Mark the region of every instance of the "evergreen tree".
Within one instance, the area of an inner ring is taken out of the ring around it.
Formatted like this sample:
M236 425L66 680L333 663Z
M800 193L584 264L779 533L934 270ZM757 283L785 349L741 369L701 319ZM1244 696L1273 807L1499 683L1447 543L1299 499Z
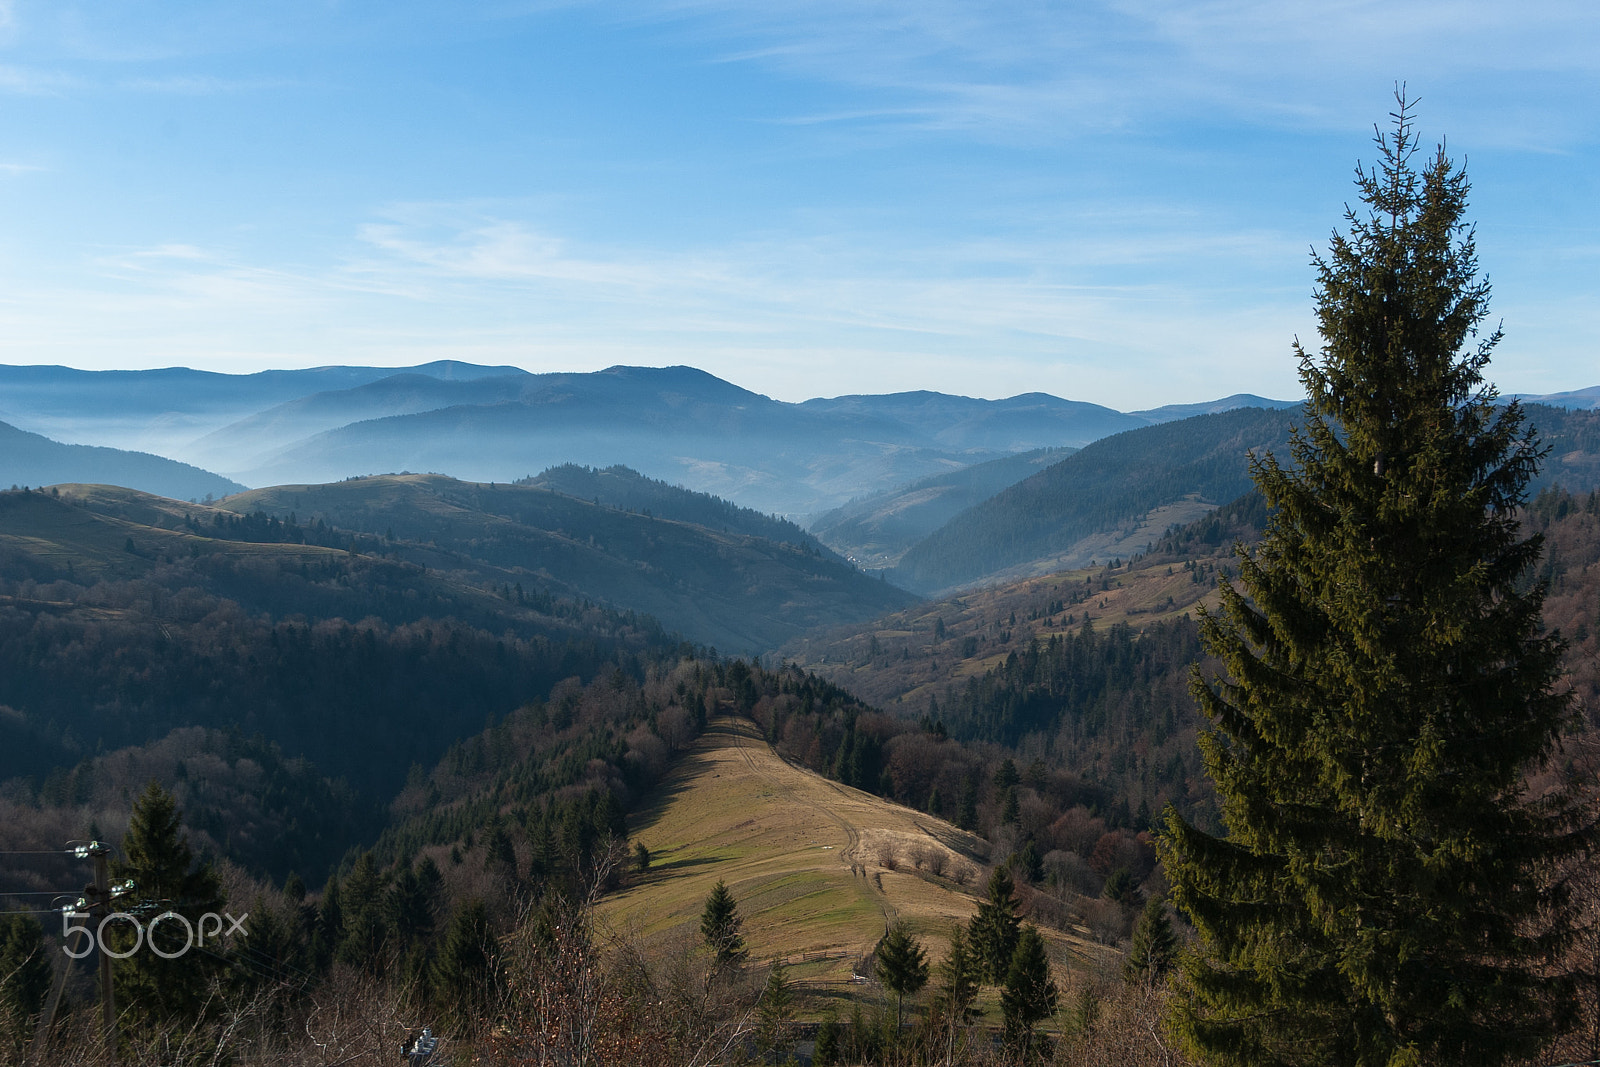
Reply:
M1162 848L1175 899L1198 927L1201 950L1187 958L1176 1027L1195 1054L1227 1064L1491 1065L1534 1055L1571 1015L1570 984L1543 967L1570 937L1569 906L1550 869L1584 844L1569 795L1529 796L1527 774L1551 756L1571 712L1555 689L1560 642L1540 631L1541 586L1524 582L1541 549L1537 538L1520 539L1516 512L1541 453L1516 403L1501 406L1481 375L1500 332L1477 333L1487 314L1488 283L1477 278L1473 231L1462 221L1468 181L1440 149L1419 173L1410 109L1402 94L1393 133L1379 136L1380 165L1356 176L1365 210L1347 212L1348 235L1334 234L1328 256L1315 258L1321 356L1296 348L1309 401L1288 469L1269 456L1253 465L1253 478L1272 510L1265 539L1254 554L1239 549L1239 589L1223 581L1219 613L1203 616L1202 633L1226 674L1209 685L1196 675L1195 694L1213 725L1202 744L1228 834L1206 835L1170 811Z
M387 873L379 869L372 852L366 851L360 856L343 886L343 932L339 943L338 958L353 966L364 968L376 975L381 975L388 962L391 910L389 896L389 879Z
M1026 1053L1032 1045L1034 1027L1041 1021L1054 1013L1058 1004L1059 992L1051 976L1048 957L1042 937L1031 924L1022 929L1006 974L1002 991L1002 1007L1007 1042Z
M435 900L421 875L409 867L401 867L393 877L387 892L385 923L394 934L398 950L403 953L432 937L435 923Z
M23 1045L32 1035L32 1021L42 1010L52 979L52 969L43 930L38 921L29 915L0 916L0 1047L19 1055Z
M1002 794L1016 786L1021 779L1013 760L1009 757L1003 760L993 776L993 784L997 794Z
M1001 821L1003 825L1016 825L1020 819L1020 807L1017 792L1013 786L1005 790L1002 796L1002 804Z
M701 917L701 932L708 946L712 948L719 964L738 962L745 958L747 952L741 932L742 920L738 913L737 904L723 881L719 879L707 899Z
M941 985L938 993L940 1005L950 1018L952 1027L969 1023L973 1015L973 1005L978 994L981 980L980 962L974 954L965 929L958 924L952 929L949 952L940 966Z
M841 1061L842 1029L836 1015L830 1013L818 1027L812 1060L815 1067L833 1067Z
M788 1050L788 1043L785 1039L786 1029L793 1015L793 993L787 977L787 966L783 960L774 961L760 1000L756 1044L759 1050L772 1053L781 1058Z
M336 874L330 876L324 888L316 916L311 953L318 970L326 970L336 957L344 932L344 911L339 880Z
M486 1017L500 987L500 965L497 946L486 909L482 902L473 900L465 904L455 913L434 963L432 987L439 993L442 1008L453 1025L460 1029L469 1029Z
M513 844L510 837L498 822L491 829L484 842L484 870L492 876L514 886L518 881L518 864Z
M962 793L960 799L956 820L957 825L966 830L975 830L977 822L977 781L975 775L969 774L964 780Z
M113 865L114 879L134 881L135 893L118 901L118 907L125 911L146 903L157 916L169 910L186 919L198 937L198 922L204 914L221 912L223 903L219 882L209 864L195 862L174 797L153 780L134 804L123 843L124 861ZM147 935L144 946L114 967L117 1003L132 1025L161 1027L171 1021L193 1020L205 1004L208 984L217 969L217 957L184 949L190 938L179 920L146 922ZM119 942L118 952L134 947L130 928L120 921L107 927L107 940ZM221 947L214 944L206 946L216 953ZM157 949L174 957L166 959Z
M875 973L880 982L897 996L896 1031L903 1023L903 1002L907 995L914 995L926 985L929 975L926 952L903 923L897 922L892 925L878 945L875 955Z
M1008 869L1002 865L992 872L987 888L988 895L970 922L969 935L972 951L977 960L979 973L987 983L998 986L1004 982L1018 938L1021 924L1017 912L1017 903L1013 895L1014 885Z
M1177 940L1167 913L1166 901L1157 895L1149 899L1133 932L1129 953L1124 968L1124 978L1131 983L1152 982L1160 979L1170 967L1177 954Z

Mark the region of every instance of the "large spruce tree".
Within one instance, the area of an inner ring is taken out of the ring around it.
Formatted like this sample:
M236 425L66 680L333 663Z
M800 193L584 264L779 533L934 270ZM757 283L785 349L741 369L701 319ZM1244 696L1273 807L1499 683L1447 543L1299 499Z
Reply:
M1209 683L1196 674L1195 695L1213 725L1202 746L1228 832L1212 837L1170 812L1162 848L1175 899L1200 931L1199 948L1187 957L1174 1024L1205 1063L1362 1065L1497 1064L1536 1052L1569 1016L1568 985L1545 968L1568 934L1566 901L1552 868L1581 844L1570 796L1530 794L1528 773L1550 758L1570 717L1567 702L1555 688L1560 642L1540 629L1541 587L1527 580L1541 544L1519 535L1517 510L1541 453L1516 403L1500 405L1482 373L1500 333L1483 327L1490 288L1478 275L1472 228L1462 221L1469 183L1440 147L1419 170L1412 118L1402 93L1392 132L1378 135L1380 164L1356 174L1362 203L1315 265L1322 350L1315 358L1295 343L1309 403L1287 468L1269 456L1254 465L1254 480L1272 508L1268 534L1253 554L1239 550L1239 586L1222 585L1220 609L1202 619L1203 636L1225 671Z
M224 901L218 877L209 863L195 861L175 798L153 780L134 803L122 847L126 860L112 865L113 876L135 882L134 893L117 901L119 908L145 915L144 924L151 933L135 953L114 963L117 1003L125 1025L159 1031L174 1025L191 1025L208 1003L210 979L218 972L225 944L216 941L217 920L213 918L206 952L188 949L191 930L198 943L201 917L221 913ZM108 924L108 940L117 941L116 951L127 951L133 938L126 923ZM183 919L159 919L170 911Z
M724 881L719 879L708 896L701 915L701 929L704 940L714 952L717 964L732 964L741 962L749 955L742 934L742 919L737 910L737 904Z

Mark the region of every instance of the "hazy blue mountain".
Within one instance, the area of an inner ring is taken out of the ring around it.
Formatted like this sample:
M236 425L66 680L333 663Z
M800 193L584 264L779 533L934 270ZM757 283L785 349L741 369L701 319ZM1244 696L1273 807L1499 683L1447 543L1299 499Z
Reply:
M831 556L836 554L812 534L790 520L749 509L710 494L693 491L648 477L619 464L605 469L564 464L515 483L547 489L598 504L655 517L693 523L715 531L748 535L800 546Z
M1288 463L1288 433L1300 418L1299 408L1241 408L1160 424L1104 438L959 515L907 551L890 578L910 589L930 593L988 580L1057 570L1134 554L1159 538L1172 523L1188 522L1250 490L1247 453L1270 451ZM1530 490L1559 485L1578 493L1600 486L1600 411L1581 411L1529 403L1528 421L1549 451Z
M406 371L446 381L525 373L510 367L491 368L453 361L438 361L409 368L346 367L341 366L269 371L240 375L177 368L131 371L87 371L57 366L0 366L0 418L22 428L75 442L152 450L177 458L194 459L184 451L190 441L249 415L313 393L352 388Z
M876 395L854 395L807 400L800 406L810 411L852 415L895 422L929 435L936 446L957 451L981 450L1012 453L1044 447L1079 446L1112 433L1142 425L1145 420L1098 405L1062 399L1045 393L1028 393L994 401L925 391Z
M616 465L755 509L805 520L860 499L1001 457L1048 447L1079 446L1128 429L1248 405L1279 408L1289 403L1245 395L1129 413L1039 393L989 400L919 391L781 402L689 367L613 367L596 373L535 373L445 361L412 368L329 367L234 376L185 370L86 372L54 367L0 367L0 418L60 440L135 448L195 464L248 485L325 481L384 472L436 472L478 481L511 481L567 463L603 470ZM972 487L955 496L952 483L929 508L906 510L838 541L885 563L943 509L983 499Z
M239 492L244 486L199 468L146 453L125 451L107 447L63 444L0 422L0 488L15 486L38 486L70 482L115 484L182 500Z
M480 481L510 481L565 462L601 468L622 463L648 476L714 494L766 512L800 516L837 505L855 495L965 466L992 453L959 453L939 446L929 429L869 412L822 410L776 401L692 368L615 368L590 374L536 376L514 401L459 405L353 423L292 444L255 468L237 472L241 480L255 485L295 480L331 481L354 475L401 470L447 472Z
M1188 404L1174 404L1129 413L1155 424L1183 419L1204 414L1216 414L1241 408L1285 409L1298 407L1304 400L1276 400L1245 393L1240 393L1215 400Z
M1038 449L977 464L953 472L933 476L890 491L855 500L813 519L809 527L824 544L873 571L895 566L910 547L965 510L1071 454L1073 448Z
M1583 389L1541 395L1527 394L1515 394L1506 399L1518 399L1526 403L1536 403L1559 408L1586 410L1600 409L1600 386L1594 386Z
M217 469L240 470L259 465L286 445L352 423L396 415L412 414L455 406L501 403L519 399L539 381L551 378L517 371L470 378L441 378L410 370L346 389L318 392L281 403L220 428L185 447L189 453Z

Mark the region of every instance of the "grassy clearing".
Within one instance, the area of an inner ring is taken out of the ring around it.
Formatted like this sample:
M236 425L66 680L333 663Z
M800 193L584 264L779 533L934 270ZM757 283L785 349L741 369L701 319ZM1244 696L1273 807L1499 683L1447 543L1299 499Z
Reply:
M660 789L654 802L633 817L636 838L652 852L652 870L601 903L601 926L663 950L698 937L699 914L715 881L724 880L738 901L753 962L786 959L813 1007L863 987L851 979L861 960L872 952L890 920L908 921L936 964L947 953L949 929L974 914L983 886L983 841L941 820L823 778L776 756L749 721L723 717L714 722ZM1052 931L1045 931L1057 969L1102 966L1113 950Z

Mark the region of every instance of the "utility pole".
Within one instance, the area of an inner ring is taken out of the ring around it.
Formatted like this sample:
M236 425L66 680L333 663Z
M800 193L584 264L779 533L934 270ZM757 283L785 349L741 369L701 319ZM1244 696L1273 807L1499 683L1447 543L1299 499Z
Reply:
M116 1062L117 1042L116 1017L112 977L111 956L105 951L103 937L106 918L111 914L111 888L109 880L109 864L110 846L95 840L88 847L88 853L93 862L94 876L93 899L91 914L96 920L93 924L98 951L98 963L102 1024L106 1043L107 1063L114 1067Z
M81 958L101 943L99 933L115 899L134 890L134 881L126 880L114 886L109 884L109 856L112 848L103 842L93 840L87 844L69 844L65 852L78 859L89 859L93 862L94 883L84 888L83 895L58 909L68 918L83 917L86 908L89 916L100 920L91 927L71 926L66 932L88 935L91 945L80 953L68 950L69 961L59 967L30 1046L26 1062L39 1063L48 1048L56 1014L71 967L70 959ZM102 1022L107 1048L107 1063L115 1067L117 1046L116 1018L111 969L111 957L102 950L99 954L99 979L102 1009Z

